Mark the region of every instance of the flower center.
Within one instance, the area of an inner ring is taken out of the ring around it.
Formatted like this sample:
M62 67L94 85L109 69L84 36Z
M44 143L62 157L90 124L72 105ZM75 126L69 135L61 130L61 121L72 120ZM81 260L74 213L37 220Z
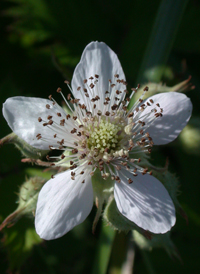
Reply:
M93 81L94 77L90 77L89 80L84 80L84 87L81 100L80 98L71 99L70 93L66 100L59 87L57 92L61 94L68 107L70 114L66 114L57 104L50 94L49 98L53 103L45 104L49 114L47 117L38 117L38 121L44 125L53 135L53 139L45 138L39 132L36 136L37 140L41 140L48 142L53 140L52 144L48 145L50 150L57 149L65 151L61 156L57 157L58 161L52 164L59 166L63 166L72 169L72 180L77 172L77 168L81 168L81 172L78 172L79 175L83 174L89 169L91 177L97 169L101 170L102 179L107 179L110 175L112 180L120 181L119 176L120 171L127 170L133 174L133 176L137 176L138 172L144 174L149 173L148 168L144 168L138 155L142 156L150 152L153 145L152 139L147 131L156 118L162 117L163 110L158 103L154 103L153 99L142 99L149 88L145 86L143 95L128 109L129 103L133 95L139 87L132 89L132 94L126 99L127 90L122 91L115 89L115 85L109 79L109 89L105 92L105 96L99 97L98 89L98 80ZM119 75L115 75L117 85L122 85L126 86L126 81L118 79ZM90 79L92 84L87 84ZM76 89L81 90L81 86ZM129 183L133 182L130 178ZM100 77L95 75L97 79Z
M112 153L117 149L119 148L119 143L123 136L122 129L122 125L120 124L115 123L111 122L109 118L106 119L106 117L101 117L101 119L99 122L97 116L95 120L95 121L88 126L88 129L87 127L88 132L91 132L89 137L87 141L88 149L92 150L90 151L95 151L96 154L103 154L104 152L108 153Z

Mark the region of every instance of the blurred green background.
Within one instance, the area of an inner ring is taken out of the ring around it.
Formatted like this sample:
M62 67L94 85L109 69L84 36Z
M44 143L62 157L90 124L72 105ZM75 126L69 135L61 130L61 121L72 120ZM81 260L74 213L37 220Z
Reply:
M200 273L199 259L200 247L199 179L200 133L200 80L199 76L200 50L200 0L182 0L122 0L95 1L89 0L12 0L8 1L2 0L0 4L0 52L0 64L1 68L0 79L0 95L1 104L9 97L19 95L47 98L52 93L57 101L61 103L61 99L56 93L57 86L63 88L63 92L67 94L68 90L64 83L65 79L70 80L74 69L79 60L84 47L93 40L103 41L111 47L118 55L125 73L130 88L149 81L158 82L162 81L170 87L192 76L192 83L196 86L195 90L187 92L193 103L193 117L186 131L172 144L154 149L152 156L154 165L164 166L167 157L169 157L169 170L177 175L181 183L179 200L188 217L188 223L177 213L177 224L172 230L171 237L180 254L181 262L177 259L172 260L163 249L153 249L150 253L134 246L134 270L125 273L123 265L126 260L128 242L129 236L122 233L116 235L112 246L112 241L114 234L108 230L106 235L102 235L102 229L106 228L100 221L97 227L95 235L91 233L92 224L95 214L95 207L85 222L74 229L62 238L52 241L41 241L36 234L34 229L33 218L24 218L12 227L4 229L1 233L0 266L0 273L20 274L35 273L41 274L82 273L112 274L151 273L191 273L195 274ZM25 180L25 176L29 177L41 173L38 167L33 167L29 164L21 164L21 153L11 145L5 145L0 148L0 221L15 210L18 188ZM0 139L10 133L10 129L1 114L0 119L1 129ZM102 270L100 266L104 265L106 269ZM106 248L101 249L102 245Z

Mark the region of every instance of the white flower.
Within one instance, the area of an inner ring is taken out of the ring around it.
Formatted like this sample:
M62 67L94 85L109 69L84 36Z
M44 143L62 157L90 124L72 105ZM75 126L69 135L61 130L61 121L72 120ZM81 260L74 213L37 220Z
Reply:
M143 101L141 97L128 111L128 106L130 99L138 89L133 89L130 97L126 99L127 92L124 72L116 55L105 43L91 42L84 50L80 62L75 69L72 81L72 92L74 99L65 100L72 113L68 115L50 96L50 100L37 98L15 97L7 99L3 106L3 114L12 130L21 138L34 147L41 149L59 149L64 151L55 165L68 165L70 169L58 174L47 182L40 191L37 205L35 223L37 232L43 239L54 239L60 237L77 225L83 222L92 209L94 197L91 177L96 170L100 170L102 178L106 179L110 176L113 181L114 195L118 209L121 214L140 227L153 233L164 233L170 230L175 223L175 210L174 205L166 189L155 177L151 176L151 172L139 163L144 155L151 151L152 144L159 145L169 143L175 139L187 123L191 115L192 107L190 100L183 94L172 92L155 95ZM144 94L149 89L145 87Z

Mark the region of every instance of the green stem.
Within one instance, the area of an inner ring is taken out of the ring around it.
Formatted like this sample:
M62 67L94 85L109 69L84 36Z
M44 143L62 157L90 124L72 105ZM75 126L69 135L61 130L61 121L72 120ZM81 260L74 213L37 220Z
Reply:
M115 236L116 232L108 226L104 225L106 224L102 222L102 225L99 239L95 257L93 265L92 274L106 274L110 257L113 243Z
M143 259L144 262L147 270L149 274L156 274L155 270L154 270L148 255L146 251L142 250L141 251L141 252Z

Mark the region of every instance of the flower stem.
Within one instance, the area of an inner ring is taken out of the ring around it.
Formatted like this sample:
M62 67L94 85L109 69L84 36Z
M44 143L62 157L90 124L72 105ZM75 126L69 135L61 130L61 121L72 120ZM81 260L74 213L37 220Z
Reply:
M106 224L102 222L102 225L99 239L95 257L92 272L92 274L105 274L107 271L107 269L109 261L113 243L115 236L116 232L108 226L104 225Z
M140 250L141 254L143 258L143 260L145 264L147 271L149 274L156 274L155 270L154 270L148 255L147 252L148 251Z

